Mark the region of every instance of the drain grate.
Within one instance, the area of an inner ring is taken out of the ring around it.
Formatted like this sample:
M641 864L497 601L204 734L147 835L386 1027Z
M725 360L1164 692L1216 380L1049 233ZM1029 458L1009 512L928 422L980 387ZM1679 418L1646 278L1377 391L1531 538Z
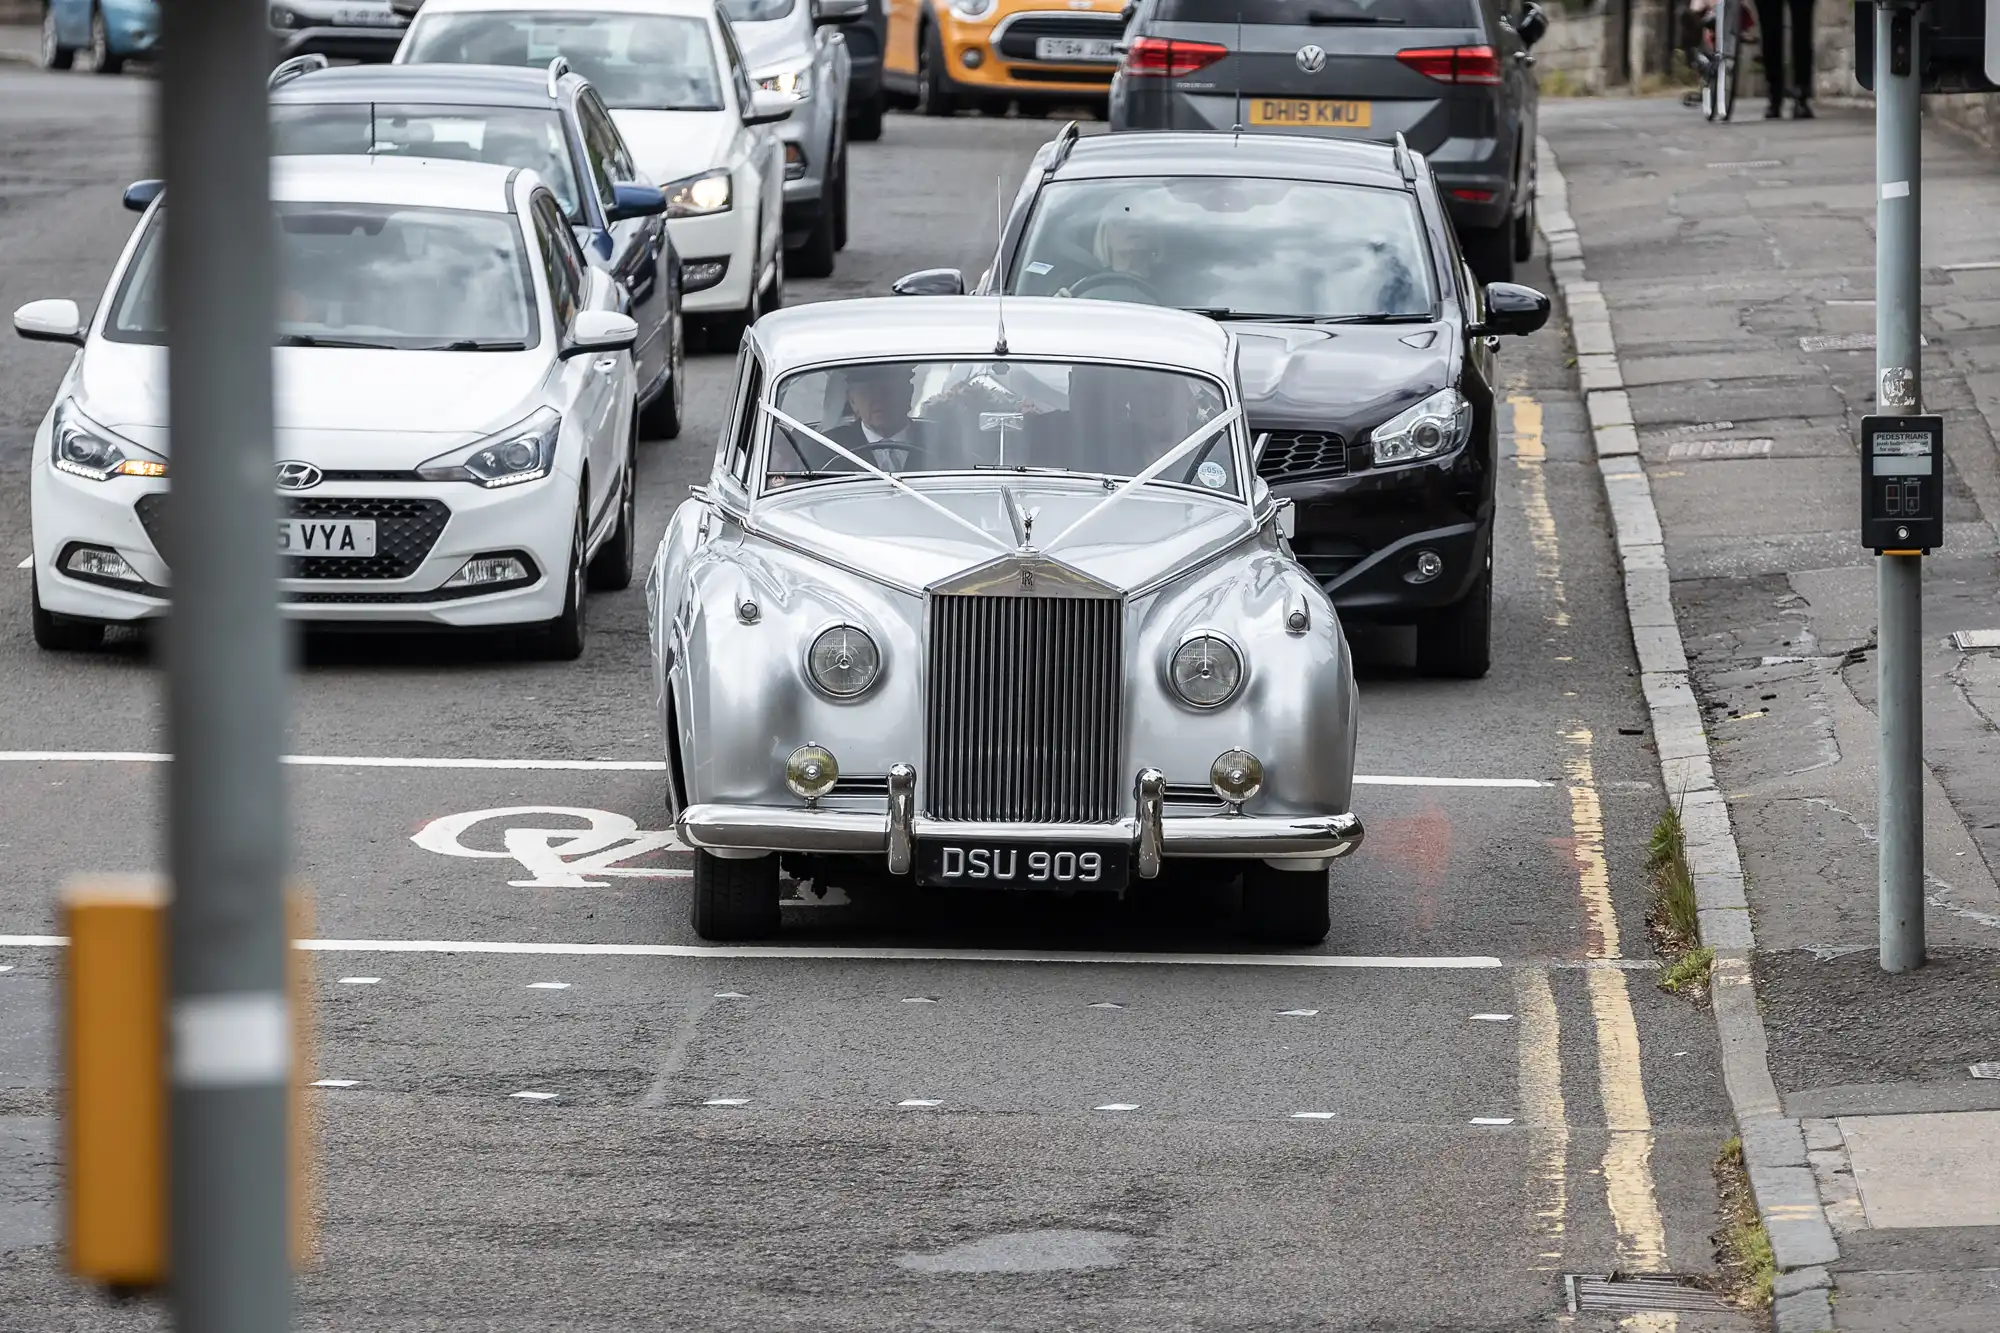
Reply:
M1698 1278L1673 1274L1612 1274L1608 1276L1573 1274L1563 1275L1569 1313L1600 1311L1621 1312L1674 1311L1679 1312L1723 1312L1735 1309L1726 1298L1700 1284Z

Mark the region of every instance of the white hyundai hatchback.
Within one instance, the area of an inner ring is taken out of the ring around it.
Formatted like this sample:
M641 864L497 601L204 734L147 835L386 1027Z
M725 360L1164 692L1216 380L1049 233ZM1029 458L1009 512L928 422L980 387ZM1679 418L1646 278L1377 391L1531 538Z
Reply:
M625 588L633 573L636 383L629 352L637 332L612 278L584 261L560 206L534 173L495 165L355 156L276 159L271 170L279 278L273 473L282 513L276 532L284 612L296 620L529 629L548 656L574 659L584 648L584 588ZM79 346L35 439L31 472L34 637L46 649L94 648L106 625L142 621L168 611L172 543L164 287L166 199L154 181L127 190L126 206L146 210L89 322L71 300L38 300L14 312L20 336Z
M684 313L706 325L711 345L733 352L744 328L784 300L784 151L770 124L790 118L795 102L789 95L755 89L728 19L712 0L427 0L394 57L399 64L456 63L545 67L558 55L597 89L639 167L667 195L669 230L680 259Z

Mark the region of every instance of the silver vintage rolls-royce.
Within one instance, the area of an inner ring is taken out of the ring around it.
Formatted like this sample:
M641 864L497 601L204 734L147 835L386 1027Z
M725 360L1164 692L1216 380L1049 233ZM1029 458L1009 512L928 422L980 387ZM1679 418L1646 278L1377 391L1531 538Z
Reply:
M1234 337L1212 320L1176 311L1071 299L983 298L836 301L773 313L755 324L739 357L734 405L709 478L675 514L647 576L647 598L671 815L693 855L693 928L712 941L770 936L779 929L780 874L845 886L884 881L948 888L1122 892L1178 870L1241 878L1245 929L1266 943L1316 944L1329 930L1328 870L1363 838L1350 802L1358 704L1347 643L1328 598L1288 552L1287 513L1258 478L1237 392Z

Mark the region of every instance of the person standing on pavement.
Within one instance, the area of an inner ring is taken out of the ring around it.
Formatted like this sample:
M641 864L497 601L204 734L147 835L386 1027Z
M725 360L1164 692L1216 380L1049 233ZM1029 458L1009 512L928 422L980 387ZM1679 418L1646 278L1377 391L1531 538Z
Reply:
M1792 86L1788 88L1793 98L1793 118L1802 120L1815 118L1810 103L1813 80L1814 0L1757 0L1760 41L1768 95L1766 119L1782 119L1784 98L1787 92L1785 50L1785 20L1789 13Z

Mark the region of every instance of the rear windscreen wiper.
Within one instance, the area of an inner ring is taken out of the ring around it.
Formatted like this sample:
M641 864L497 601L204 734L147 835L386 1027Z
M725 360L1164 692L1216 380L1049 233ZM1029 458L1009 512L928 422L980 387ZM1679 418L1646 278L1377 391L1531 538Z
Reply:
M1322 13L1315 12L1308 15L1308 24L1315 26L1341 26L1402 25L1406 22L1403 18L1389 15Z

